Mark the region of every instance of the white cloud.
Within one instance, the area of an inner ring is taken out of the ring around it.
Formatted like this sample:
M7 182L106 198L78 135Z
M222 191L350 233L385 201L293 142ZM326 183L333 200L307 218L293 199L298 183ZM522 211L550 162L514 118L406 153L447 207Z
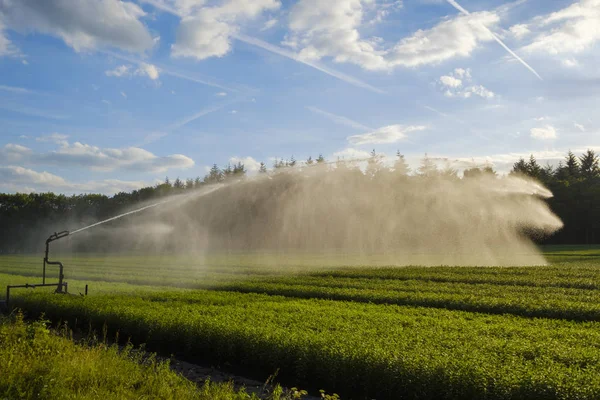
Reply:
M483 86L481 85L475 85L467 88L465 90L462 94L462 96L468 98L472 96L473 95L478 96L485 99L490 99L495 97L495 93L489 90Z
M238 157L234 156L229 159L229 162L233 165L239 163L237 162L241 162L245 167L248 172L256 172L259 170L260 166L261 163L253 158L249 156L245 157Z
M440 78L438 82L444 92L444 95L448 97L455 97L470 98L473 96L478 96L485 99L490 99L495 97L495 93L481 85L473 85L465 86L464 83L471 83L472 80L471 69L456 68L453 72L448 75L445 75Z
M25 0L11 1L5 0L0 3L0 12L6 25L15 30L25 33L35 31L59 37L68 45L77 51L92 50L102 47L115 47L128 51L141 52L151 48L154 42L147 28L140 20L145 14L141 7L134 3L115 0L79 0L75 1L67 0Z
M112 70L105 71L105 75L112 77L122 77L141 76L145 76L153 80L157 80L160 75L160 70L154 65L142 62L135 71L131 65L122 65L118 66Z
M121 91L120 93L122 97L127 98L127 94L125 92Z
M354 145L375 144L394 143L403 139L406 138L407 134L412 132L425 130L426 126L405 126L396 124L382 127L374 131L363 134L350 136L347 139L350 144Z
M232 110L228 113L232 114L236 114L239 112L236 110Z
M572 58L567 58L569 59L565 59L562 61L563 65L569 68L574 68L579 66L579 65L578 61Z
M488 29L497 25L500 19L495 12L476 12L469 15L460 15L442 22L428 30L419 30L411 36L400 41L390 52L391 64L412 67L429 64L437 64L458 57L468 57L476 50L481 43L493 41L494 37Z
M119 77L130 76L131 74L130 70L132 66L123 65L119 65L121 66L118 66L114 69L105 71L105 75L108 76L115 77Z
M459 79L452 76L446 76L448 75L440 77L440 83L446 87L455 88L462 86L462 80Z
M509 31L511 34L515 39L520 40L531 33L531 32L527 24L517 24L510 27Z
M582 132L585 132L586 130L584 126L583 125L576 122L574 124L575 128L576 128Z
M554 127L550 125L546 125L545 127L537 128L532 128L530 131L530 136L537 139L546 140L554 139L557 137L557 133L555 128Z
M600 0L580 0L563 9L545 16L534 19L534 22L540 27L541 31L528 46L523 47L523 50L530 53L537 52L555 55L569 53L580 53L592 48L593 45L600 40Z
M333 1L311 0L300 0L292 7L289 17L289 26L291 33L285 43L299 49L298 58L309 61L317 61L324 57L332 57L337 62L350 62L370 70L378 70L390 68L385 57L385 51L379 48L378 44L372 40L361 39L358 29L361 25L364 13L363 2L359 0L343 0Z
M298 57L304 60L315 61L325 57L332 57L335 62L349 62L369 70L387 70L398 66L413 67L428 64L436 64L457 57L467 57L483 42L493 41L494 38L488 28L496 25L499 21L499 16L493 12L481 12L458 16L447 19L427 30L419 30L412 35L403 39L391 47L385 47L379 38L362 38L359 31L362 25L367 6L375 4L374 2L357 0L340 0L333 3L319 0L301 0L295 4L290 12L290 34L283 43L298 50Z
M77 193L88 192L108 194L112 194L124 191L130 191L151 185L151 183L140 181L126 181L115 179L108 179L100 181L88 181L84 183L78 183L70 182L59 176L45 171L41 172L18 166L11 165L7 166L0 166L0 191L9 192L22 192L53 191L63 193Z
M231 50L231 38L239 29L239 23L244 20L253 19L260 15L265 11L274 10L280 7L280 0L256 0L252 1L242 0L228 0L222 2L218 5L202 7L189 14L182 13L182 10L176 7L176 12L183 17L178 28L176 43L172 45L172 56L177 57L192 57L200 60L212 57L222 57Z
M66 145L68 144L67 139L68 139L68 135L56 133L51 133L53 134L41 136L36 138L37 143L38 142L49 142L62 145Z
M188 157L178 154L160 157L146 150L137 147L119 148L101 148L77 142L71 144L60 138L64 137L59 135L53 136L44 137L43 141L53 141L59 145L58 149L48 152L36 153L26 147L14 144L5 145L0 151L0 164L8 162L18 162L31 165L52 165L60 167L76 167L99 171L127 170L149 172L162 172L172 169L186 169L194 166L194 161Z
M261 29L261 31L265 31L270 29L277 25L278 21L276 18L272 18L265 22L265 23Z
M142 76L146 76L152 80L155 80L159 78L159 74L160 70L155 66L151 64L145 63L141 63L138 69L136 69L135 74L136 75Z
M5 56L15 56L20 55L19 49L15 47L11 41L6 37L4 31L5 27L1 18L0 19L0 57ZM1 12L0 15L1 17Z
M29 62L27 60L23 59L22 61L21 59L22 64L27 66L28 64L29 66Z
M216 96L223 97L227 96L227 93L225 92L219 92L214 95Z

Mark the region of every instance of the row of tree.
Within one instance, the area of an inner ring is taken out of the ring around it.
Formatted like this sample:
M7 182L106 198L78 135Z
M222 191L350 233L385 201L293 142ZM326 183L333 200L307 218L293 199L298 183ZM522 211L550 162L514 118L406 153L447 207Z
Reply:
M167 196L201 188L211 184L225 182L232 179L244 179L247 174L246 166L242 162L220 168L215 164L205 176L184 180L178 178L172 181L167 178L163 183L130 192L121 192L111 196L96 194L84 194L69 196L51 193L32 193L0 194L0 253L36 251L50 232L68 227L72 228L111 217L138 204ZM600 172L598 156L591 150L578 157L570 152L556 168L549 165L541 166L532 155L529 160L521 159L515 163L510 173L529 176L540 181L553 192L554 197L547 200L550 207L564 222L565 228L550 237L544 239L544 243L585 244L600 243ZM399 152L392 168L386 167L382 158L373 151L363 171L365 177L374 179L381 174L392 174L400 179L417 179L443 177L447 179L469 179L483 174L498 175L490 166L470 168L464 170L461 177L452 164L425 156L416 171L412 172L404 157ZM356 167L356 163L347 163L342 161L328 162L321 155L315 159L311 157L303 162L296 161L293 157L289 160L276 160L270 172L263 162L260 166L258 174L274 173L287 168L304 168L319 167L329 169Z

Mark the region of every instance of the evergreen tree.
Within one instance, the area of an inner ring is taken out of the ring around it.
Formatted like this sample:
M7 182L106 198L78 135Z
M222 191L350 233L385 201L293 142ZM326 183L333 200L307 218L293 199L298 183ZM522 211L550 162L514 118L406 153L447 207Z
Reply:
M579 177L580 173L580 167L579 162L576 156L570 151L569 151L567 157L566 155L565 164L565 168L567 169L568 175L571 178L575 179Z
M297 162L294 157L293 154L290 160L289 165L290 167L294 167L297 163Z
M177 190L181 190L185 188L185 185L182 180L178 177L177 177L173 184L173 188Z
M186 186L185 184L186 189L193 189L195 185L194 184L194 180L190 178L186 180Z
M325 159L322 154L319 154L318 158L316 160L317 163L324 163L325 161Z
M580 158L580 167L581 175L584 179L588 180L600 177L600 172L599 161L598 157L593 150L589 149Z
M513 168L510 173L511 174L515 174L528 175L529 173L528 165L526 161L521 157L517 162L513 164Z
M312 165L314 162L311 156L308 156L310 157L306 160L306 164L308 165Z
M218 183L224 180L222 172L217 165L218 164L213 164L213 166L210 170L208 174L204 179L204 182L210 184Z
M199 188L202 184L202 181L200 177L199 176L195 178L194 182L194 186L195 188Z
M398 150L396 155L397 159L394 165L394 172L398 175L406 176L409 175L411 171L409 166L405 159L404 155L401 154Z
M540 178L542 173L542 169L533 155L532 153L530 156L529 162L527 164L527 172L529 176L539 179Z
M233 166L233 175L237 177L240 177L245 176L246 172L245 166L243 163L239 162Z
M260 165L258 172L261 173L267 173L267 171L266 164L263 162L261 162Z
M433 177L437 175L438 175L438 170L436 165L435 162L428 157L427 153L425 153L424 157L421 161L421 165L419 166L418 171L419 176L426 177Z

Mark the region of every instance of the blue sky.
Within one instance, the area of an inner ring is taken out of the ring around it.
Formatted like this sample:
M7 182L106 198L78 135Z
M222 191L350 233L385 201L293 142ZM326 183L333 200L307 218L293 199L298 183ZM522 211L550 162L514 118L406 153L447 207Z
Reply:
M185 178L205 175L207 166L242 160L252 172L262 160L270 166L275 158L305 159L322 153L327 159L365 157L373 149L392 158L399 149L415 167L424 153L458 163L489 164L504 172L521 156L535 155L543 162L555 163L569 150L600 149L600 120L597 113L600 88L600 0L484 0L384 0L131 0L0 0L0 191L100 192L109 194L153 184L167 176Z

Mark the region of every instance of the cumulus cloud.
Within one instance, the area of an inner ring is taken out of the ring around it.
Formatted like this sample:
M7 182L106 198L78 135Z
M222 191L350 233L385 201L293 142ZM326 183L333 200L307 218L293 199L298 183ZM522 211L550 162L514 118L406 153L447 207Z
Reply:
M444 76L440 77L440 83L444 86L452 88L457 88L462 86L462 80L454 77L446 75L447 76Z
M528 25L526 24L517 24L510 27L509 30L510 33L515 39L520 40L531 33L531 32Z
M406 126L397 124L382 127L374 131L363 134L351 136L347 137L348 142L353 145L376 144L394 143L406 138L407 134L412 132L425 130L426 126Z
M380 48L376 40L366 40L361 38L358 29L362 23L364 12L363 2L359 0L340 0L336 1L306 0L300 0L292 7L289 17L289 26L291 33L284 43L299 50L298 56L303 60L315 61L325 57L332 57L337 62L348 62L356 64L366 69L376 70L385 69L389 67L384 50Z
M493 37L489 30L497 25L500 19L495 12L475 12L468 15L460 15L442 22L428 30L419 30L411 36L402 40L390 51L391 63L395 65L401 65L409 67L415 67L427 64L437 64L458 57L468 57L476 50L481 43L493 41Z
M557 137L557 133L555 128L551 125L547 125L544 127L532 128L530 131L530 136L533 138L543 140L547 140L554 139Z
M0 151L0 164L7 161L33 165L52 165L62 167L76 167L99 171L127 170L132 171L155 172L162 172L172 169L186 169L194 166L194 161L188 157L180 154L159 157L148 151L137 147L119 148L102 148L77 142L71 144L64 140L56 142L60 145L58 149L49 152L35 153L27 147L13 144L5 145Z
M486 99L490 99L495 97L495 93L481 85L476 85L472 84L472 77L470 69L457 68L452 73L443 76L439 78L438 83L440 87L444 92L444 95L448 97L456 97L469 98L476 96Z
M151 64L145 63L141 63L137 69L130 65L121 65L114 68L114 69L105 71L105 75L111 77L122 77L141 76L145 76L153 80L157 80L160 75L160 70L155 66Z
M233 165L238 163L242 163L245 167L247 171L253 173L253 172L257 172L260 168L260 162L249 156L245 157L240 157L234 156L229 159L229 162Z
M159 74L160 70L155 66L151 64L145 63L141 63L138 69L136 69L135 74L141 76L146 76L152 80L156 80L159 78Z
M5 0L0 2L0 14L6 26L21 32L27 32L34 31L52 35L61 38L65 43L76 51L92 50L102 47L114 47L133 52L141 52L151 48L154 42L147 28L140 20L145 14L141 7L133 3L116 0L105 0L101 1L93 0L46 0L42 1L34 0Z
M565 8L542 17L538 17L533 21L541 30L529 45L524 46L522 50L531 53L535 52L555 55L569 53L580 53L589 49L600 40L600 0L580 0Z
M9 192L30 192L51 191L63 193L75 193L90 192L108 194L112 194L124 191L130 191L151 185L150 183L141 181L126 181L114 179L110 179L98 181L90 181L83 183L70 182L59 176L45 171L41 172L18 166L10 165L8 166L0 166L0 191Z
M175 4L174 12L182 16L178 29L176 43L172 45L172 56L177 57L192 57L200 60L212 57L222 57L231 50L231 37L238 31L240 22L244 20L253 19L265 12L279 8L281 4L278 0L256 0L252 1L242 0L228 0L214 6L207 6L187 11L183 10L181 5Z

